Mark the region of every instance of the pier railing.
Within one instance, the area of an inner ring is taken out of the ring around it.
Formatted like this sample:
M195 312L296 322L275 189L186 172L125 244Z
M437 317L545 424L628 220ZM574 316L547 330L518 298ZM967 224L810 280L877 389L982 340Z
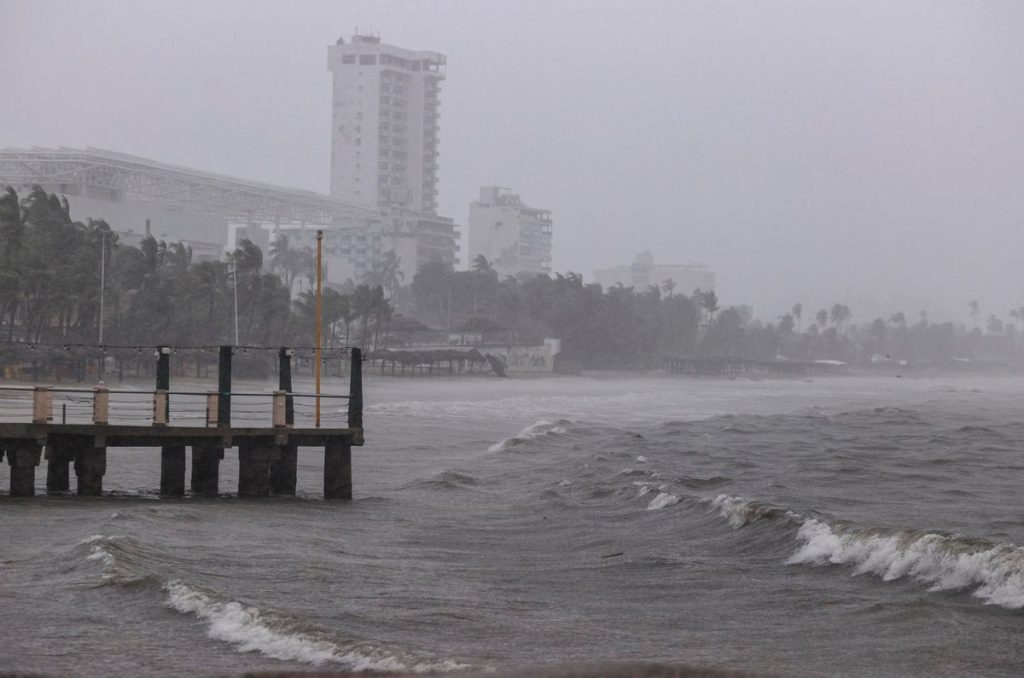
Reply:
M78 424L199 427L216 427L221 421L220 404L225 397L230 399L230 421L225 423L238 426L314 427L316 400L320 401L321 426L327 428L350 428L348 403L351 395L290 392L280 390L261 392L220 392L215 390L201 391L115 389L99 386L91 388L50 386L0 386L0 423L26 422L58 424ZM292 422L287 417L289 400L294 413Z
M157 347L156 381L154 390L111 388L101 383L89 389L80 387L0 385L0 458L9 462L11 496L29 496L35 493L35 467L47 460L47 492L62 493L69 491L71 466L78 479L78 495L95 496L102 493L108 448L160 448L160 495L168 497L184 497L186 478L186 448L192 448L191 487L194 496L217 496L220 463L227 449L238 449L238 495L244 497L263 497L274 494L295 495L298 450L318 446L324 453L324 498L352 499L351 447L364 445L361 349L351 348L348 394L303 393L292 390L291 369L295 351L284 346L279 349L278 389L253 392L232 390L231 346L221 346L216 390L194 391L170 389L170 347Z

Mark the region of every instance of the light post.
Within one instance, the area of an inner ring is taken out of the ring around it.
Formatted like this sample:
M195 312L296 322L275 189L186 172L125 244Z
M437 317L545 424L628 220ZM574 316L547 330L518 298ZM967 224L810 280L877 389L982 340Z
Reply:
M320 406L321 380L321 345L322 339L321 335L322 315L322 254L323 230L318 230L316 236L317 245L316 266L316 317L315 340L315 427L320 428L321 411Z
M104 324L105 296L105 242L106 230L101 230L101 263L100 298L98 343L101 348L103 344ZM101 383L104 376L106 357L105 351L101 349L98 370L98 378Z

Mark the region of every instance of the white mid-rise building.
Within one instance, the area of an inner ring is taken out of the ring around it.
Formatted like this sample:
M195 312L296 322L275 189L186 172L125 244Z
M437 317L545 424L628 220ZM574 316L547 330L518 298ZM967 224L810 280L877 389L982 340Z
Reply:
M551 270L552 246L552 223L550 210L527 206L518 195L507 188L490 186L481 188L479 200L471 202L469 220L469 244L468 261L472 262L479 255L484 256L500 276L511 276L549 274Z
M620 285L633 288L638 292L643 292L650 286L656 286L666 293L690 295L698 288L704 291L715 290L715 274L701 264L655 264L653 256L648 250L637 255L632 265L599 270L594 272L595 279L605 290Z

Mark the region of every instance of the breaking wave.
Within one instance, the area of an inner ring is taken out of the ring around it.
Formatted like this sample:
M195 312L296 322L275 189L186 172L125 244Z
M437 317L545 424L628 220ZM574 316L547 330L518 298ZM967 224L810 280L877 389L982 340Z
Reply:
M852 565L854 576L869 573L888 581L907 578L930 585L929 591L968 591L985 602L1010 609L1024 608L1024 548L1008 543L1000 543L970 536L911 530L896 530L873 528L854 528L834 525L815 519L808 519L799 529L797 538L804 543L787 562L791 564Z
M571 423L565 420L559 420L555 422L541 420L525 428L515 436L489 446L489 452L502 452L540 438L547 436L567 433L567 427Z
M681 497L665 492L660 492L648 505L647 510L659 510L679 503Z
M767 520L782 520L797 526L795 537L800 546L785 562L792 565L852 565L852 576L872 574L887 582L906 578L929 586L928 591L965 591L989 604L1015 610L1024 608L1024 547L967 535L918 530L855 526L803 515L771 504L723 494L711 501L712 507L736 529Z
M171 581L165 587L168 606L182 613L191 614L207 623L209 638L236 645L241 652L256 652L273 659L301 662L317 667L327 664L335 664L351 671L406 672L436 672L463 669L470 667L450 660L441 661L416 659L382 649L365 642L342 643L315 629L306 628L298 621L262 611L258 608L230 600L220 600L214 595L192 587L180 581Z
M222 599L214 593L197 588L177 579L169 581L162 579L142 562L149 549L127 536L95 534L80 541L75 547L88 563L97 563L101 568L101 582L105 585L130 585L142 582L151 582L167 593L165 604L181 613L193 615L207 624L207 634L210 638L235 645L240 652L257 652L271 659L300 662L316 667L331 664L352 671L435 673L472 668L456 661L414 657L400 650L380 648L364 641L345 641L295 619L269 612L232 600Z

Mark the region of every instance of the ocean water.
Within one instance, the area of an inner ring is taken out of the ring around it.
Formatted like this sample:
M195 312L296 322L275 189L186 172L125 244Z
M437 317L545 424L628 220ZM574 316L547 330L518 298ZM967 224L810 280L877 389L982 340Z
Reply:
M0 671L149 676L325 669L428 671L507 670L563 664L643 661L799 676L838 675L895 676L1021 675L1024 660L1024 379L1004 377L898 379L892 376L771 380L587 377L500 380L491 378L369 379L367 386L367 446L354 449L355 501L329 504L320 500L322 457L313 449L299 451L299 498L245 501L236 498L160 500L158 450L110 450L104 498L6 496L9 468L0 470L0 602L4 639L0 647ZM229 451L222 467L222 490L231 494L237 483L236 453Z

